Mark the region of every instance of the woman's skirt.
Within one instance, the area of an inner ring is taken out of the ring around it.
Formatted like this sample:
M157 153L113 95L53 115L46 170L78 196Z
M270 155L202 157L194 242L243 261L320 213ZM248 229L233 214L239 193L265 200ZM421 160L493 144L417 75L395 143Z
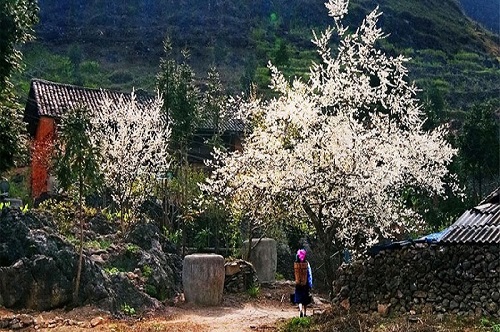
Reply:
M299 303L304 304L302 305L307 305L311 303L311 297L309 293L309 288L306 284L306 286L298 286L298 284L295 288L294 299L294 303L298 304Z

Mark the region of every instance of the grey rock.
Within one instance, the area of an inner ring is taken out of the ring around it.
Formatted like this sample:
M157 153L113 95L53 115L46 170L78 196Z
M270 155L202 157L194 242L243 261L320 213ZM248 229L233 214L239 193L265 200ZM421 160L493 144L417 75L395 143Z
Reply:
M0 306L17 309L25 308L39 310L49 310L63 307L73 302L73 292L78 261L78 255L74 246L58 233L49 215L35 210L23 214L18 210L3 209L0 213L0 282ZM124 276L110 276L104 270L104 266L110 263L108 259L115 259L125 252L123 245L115 243L106 252L93 250L84 251L81 280L78 304L93 304L105 310L119 311L121 303L127 303L139 311L160 306L159 302L143 292L143 285L136 284ZM129 272L149 264L151 272L151 282L164 285L163 295L170 296L180 290L180 257L163 252L159 242L161 235L146 233L152 237L148 241L143 237L149 252L141 248L134 257L134 266L130 266ZM85 236L92 236L92 232L88 231ZM102 230L103 226L93 226Z

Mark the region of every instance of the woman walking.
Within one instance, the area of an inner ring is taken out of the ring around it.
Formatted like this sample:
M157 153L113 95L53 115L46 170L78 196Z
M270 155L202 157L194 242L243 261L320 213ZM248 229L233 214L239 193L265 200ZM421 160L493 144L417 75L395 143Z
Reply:
M309 263L306 259L306 251L303 249L299 249L296 256L296 260L294 263L295 285L294 303L298 304L299 308L299 317L306 317L306 313L307 307L311 302L310 290L312 289L312 274L311 269Z

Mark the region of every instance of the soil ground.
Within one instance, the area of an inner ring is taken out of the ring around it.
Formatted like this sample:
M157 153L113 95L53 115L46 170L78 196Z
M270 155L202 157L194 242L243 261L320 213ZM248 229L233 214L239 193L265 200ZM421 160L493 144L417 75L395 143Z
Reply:
M180 300L172 306L167 306L163 309L132 316L125 315L118 317L90 306L82 307L67 311L61 309L48 312L17 312L0 308L0 320L16 315L25 314L34 318L35 323L23 331L49 331L53 332L66 331L87 331L91 329L97 331L173 331L197 331L223 332L242 331L275 331L279 323L298 315L297 306L290 303L289 294L293 293L293 284L289 282L277 282L276 284L262 287L256 298L246 294L225 294L221 305L214 307L198 307ZM307 316L319 314L325 311L329 306L328 301L313 292L315 303L308 307Z

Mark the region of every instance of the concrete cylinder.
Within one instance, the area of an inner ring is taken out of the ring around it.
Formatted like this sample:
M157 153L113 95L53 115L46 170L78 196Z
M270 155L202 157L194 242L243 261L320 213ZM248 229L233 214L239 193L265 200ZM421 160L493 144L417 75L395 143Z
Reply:
M185 301L187 302L205 306L219 305L222 301L225 274L224 259L222 256L213 254L193 254L185 256L183 263L182 279L184 292Z
M275 278L277 265L277 249L276 240L269 238L261 238L263 239L254 238L252 241L252 250L248 259L254 267L257 273L258 278L261 283L270 283L275 282ZM248 240L243 243L243 257L248 251L248 245L249 241Z

